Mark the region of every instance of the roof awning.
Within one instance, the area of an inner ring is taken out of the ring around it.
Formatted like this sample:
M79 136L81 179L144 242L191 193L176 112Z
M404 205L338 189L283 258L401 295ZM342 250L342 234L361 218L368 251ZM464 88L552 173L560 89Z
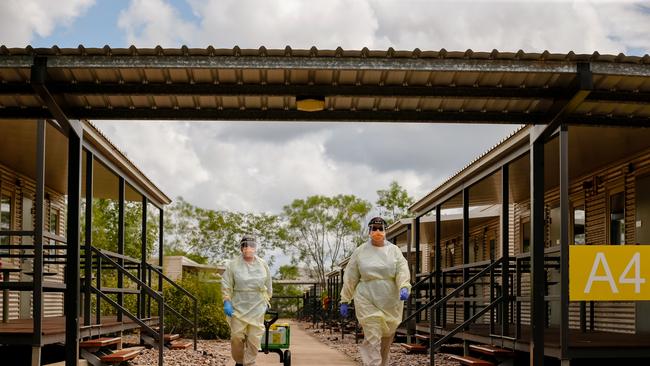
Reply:
M650 56L592 55L510 52L472 52L370 50L266 49L163 48L70 48L9 48L2 46L0 50L0 118L34 118L51 117L46 104L30 85L31 68L37 58L46 65L45 87L70 119L239 120L433 122L546 124L563 110L563 122L577 124L650 125ZM586 93L578 75L586 68L593 84ZM307 108L299 108L300 101L309 101Z

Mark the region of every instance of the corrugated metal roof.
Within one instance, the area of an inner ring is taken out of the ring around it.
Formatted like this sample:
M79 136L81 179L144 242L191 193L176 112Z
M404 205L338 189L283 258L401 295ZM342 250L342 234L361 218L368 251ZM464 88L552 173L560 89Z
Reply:
M9 48L0 45L0 118L42 117L48 113L43 102L30 86L30 69L36 56L47 58L47 88L70 118L108 119L259 120L411 121L422 122L533 123L545 123L556 102L570 98L575 89L578 63L589 63L593 74L593 91L568 119L574 123L642 124L650 122L650 56L602 55L598 54L504 52L445 51L395 50L347 50L291 49L243 49L187 48L109 48L58 48ZM297 110L296 100L303 97L323 98L324 111L308 112Z

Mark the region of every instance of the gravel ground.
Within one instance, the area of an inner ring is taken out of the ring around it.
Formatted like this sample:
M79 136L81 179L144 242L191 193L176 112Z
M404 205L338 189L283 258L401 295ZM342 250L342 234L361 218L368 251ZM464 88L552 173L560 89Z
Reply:
M234 364L230 356L230 342L221 340L198 340L197 351L194 351L192 347L185 350L165 350L163 355L164 359L165 366L204 366L230 366ZM158 351L154 349L146 349L143 353L128 364L135 366L153 366L158 364Z
M229 366L234 365L230 356L230 342L226 340L198 340L198 351L194 351L192 347L185 350L164 350L164 364L170 366L183 366L187 365L196 366ZM355 344L353 335L347 334L342 341L339 333L330 334L329 330L309 329L310 323L299 323L306 331L328 346L346 354L361 365L361 360L358 350L358 344ZM429 354L407 354L397 342L391 346L390 366L410 366L429 365ZM145 349L143 353L127 364L134 366L157 366L158 351L154 349ZM435 365L448 366L456 366L460 364L455 361L450 360L447 354L436 353Z
M359 344L355 344L354 335L346 334L342 341L340 333L332 333L331 335L329 330L313 329L306 330L324 343L335 349L348 355L361 365L361 358L358 349ZM407 354L401 346L397 343L393 343L391 350L390 366L410 366L429 365L429 354ZM443 353L436 353L435 358L435 364L443 366L456 366L460 363L449 359L448 355Z

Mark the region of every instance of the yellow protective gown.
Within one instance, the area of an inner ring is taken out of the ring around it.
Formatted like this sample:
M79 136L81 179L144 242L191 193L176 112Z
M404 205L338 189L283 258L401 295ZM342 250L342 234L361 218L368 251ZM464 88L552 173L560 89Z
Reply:
M250 264L241 257L235 258L229 262L223 275L222 286L222 294L224 301L230 299L233 306L234 312L232 317L227 317L231 330L231 353L235 362L246 365L254 365L256 357L264 330L264 315L268 306L270 305L269 301L272 296L272 285L270 271L264 260L256 256Z
M354 251L345 269L341 298L341 302L349 303L353 299L356 316L364 331L364 342L359 349L365 366L383 366L388 364L389 348L397 327L402 322L403 302L399 298L401 288L406 288L410 291L410 274L407 262L399 248L388 241L384 241L384 247L374 247L369 240Z

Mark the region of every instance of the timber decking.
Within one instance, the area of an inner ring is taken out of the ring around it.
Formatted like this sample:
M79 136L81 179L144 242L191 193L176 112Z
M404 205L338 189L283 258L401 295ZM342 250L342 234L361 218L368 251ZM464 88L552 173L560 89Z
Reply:
M139 328L141 326L129 318L124 317L122 321L118 321L116 316L102 316L101 320L101 324L97 324L94 316L91 322L91 326L83 326L83 318L78 319L81 325L80 336L83 338L108 334L121 331ZM13 344L28 344L33 334L33 319L13 319L0 324L0 343ZM65 317L47 317L43 318L42 327L43 342L46 344L61 342L65 342ZM153 317L143 321L149 325L158 323L158 317Z
M629 334L597 331L582 332L577 329L569 329L569 351L573 358L583 358L600 357L604 358L637 357L650 357L650 333ZM520 337L514 340L515 327L511 326L509 330L509 338L502 338L498 335L490 334L490 324L473 324L468 331L457 333L454 338L467 340L478 343L494 345L503 348L525 352L529 352L530 344L530 327L522 324ZM560 329L556 327L544 328L545 356L560 358ZM448 324L444 329L436 328L435 333L441 335L446 334L459 325L453 324ZM418 323L417 332L428 333L428 323ZM501 327L497 326L497 334Z

